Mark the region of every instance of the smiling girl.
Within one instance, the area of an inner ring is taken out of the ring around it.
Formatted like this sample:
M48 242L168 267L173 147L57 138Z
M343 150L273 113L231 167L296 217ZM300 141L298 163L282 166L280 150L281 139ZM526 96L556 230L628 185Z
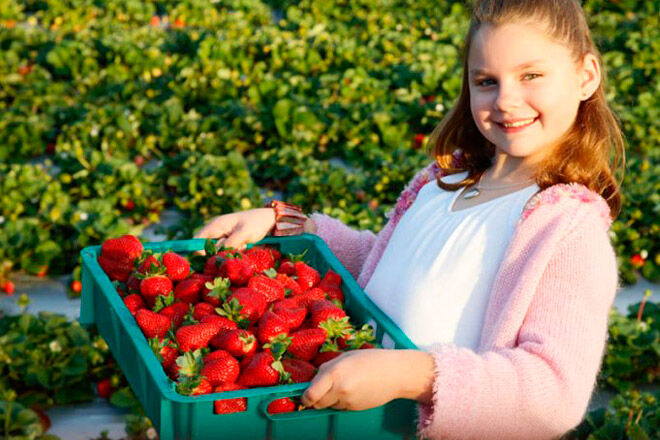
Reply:
M369 231L356 231L323 214L314 213L299 227L294 216L287 232L281 232L287 221L280 209L264 208L216 217L196 237L218 237L225 245L238 247L261 238L277 223L276 234L306 231L322 237L376 304L392 318L420 349L416 350L373 349L348 352L323 365L302 398L307 407L364 410L400 397L419 401L419 435L430 438L509 439L546 439L559 437L579 423L586 411L606 343L608 314L618 286L616 257L607 230L620 209L621 197L614 175L623 154L623 139L616 120L605 100L603 70L583 13L576 0L485 0L476 2L465 45L463 83L456 105L430 136L433 163L418 173L401 195L384 229L377 236Z

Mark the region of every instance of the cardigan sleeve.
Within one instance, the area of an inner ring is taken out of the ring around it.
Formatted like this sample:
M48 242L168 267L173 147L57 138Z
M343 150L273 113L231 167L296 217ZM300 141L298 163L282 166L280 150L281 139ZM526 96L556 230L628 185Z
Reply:
M607 231L596 214L576 222L576 227L567 232L551 254L549 262L540 278L513 346L478 352L448 344L441 344L432 351L435 363L435 375L432 404L420 404L419 434L423 438L518 439L542 439L557 438L578 424L585 414L604 352L607 335L608 316L618 285L616 256Z
M315 223L317 228L316 235L320 236L328 245L332 251L352 275L357 279L364 266L364 262L384 230L392 228L386 227L392 222L391 218L378 236L369 230L361 231L351 228L340 221L322 213L314 213L310 217ZM410 192L412 188L417 188L428 177L428 173L433 169L434 163L432 163L416 173L398 198L395 208L399 208L405 200L404 194Z
M316 225L317 229L316 234L322 238L327 244L340 261L353 276L357 278L361 270L367 255L376 241L376 236L371 230L359 231L349 227L340 221L324 214L319 213L315 213L310 216Z

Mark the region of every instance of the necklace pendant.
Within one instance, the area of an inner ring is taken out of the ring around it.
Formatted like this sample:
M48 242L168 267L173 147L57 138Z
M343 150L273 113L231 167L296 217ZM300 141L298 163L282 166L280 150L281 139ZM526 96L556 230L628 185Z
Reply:
M469 190L464 194L463 198L466 199L470 199L476 197L480 194L480 191L478 189L474 188Z

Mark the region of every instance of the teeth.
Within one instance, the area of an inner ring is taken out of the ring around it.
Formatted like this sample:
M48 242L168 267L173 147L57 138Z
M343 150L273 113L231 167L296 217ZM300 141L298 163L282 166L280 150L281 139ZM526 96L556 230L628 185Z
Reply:
M529 118L531 119L516 122L512 123L506 123L504 122L501 124L508 128L520 127L523 126L527 125L531 123L536 119L534 118Z

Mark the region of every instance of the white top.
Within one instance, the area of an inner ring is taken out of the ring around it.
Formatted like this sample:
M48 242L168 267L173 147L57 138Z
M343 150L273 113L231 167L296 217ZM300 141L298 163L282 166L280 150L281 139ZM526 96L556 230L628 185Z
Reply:
M412 205L404 214L395 228L387 246L364 291L402 330L421 350L428 350L436 343L452 342L461 347L477 349L491 286L525 204L539 189L536 184L466 209L451 213L452 206L462 191L446 191L438 187L434 179L421 189ZM458 182L467 176L467 171L444 177L443 181L450 183Z

